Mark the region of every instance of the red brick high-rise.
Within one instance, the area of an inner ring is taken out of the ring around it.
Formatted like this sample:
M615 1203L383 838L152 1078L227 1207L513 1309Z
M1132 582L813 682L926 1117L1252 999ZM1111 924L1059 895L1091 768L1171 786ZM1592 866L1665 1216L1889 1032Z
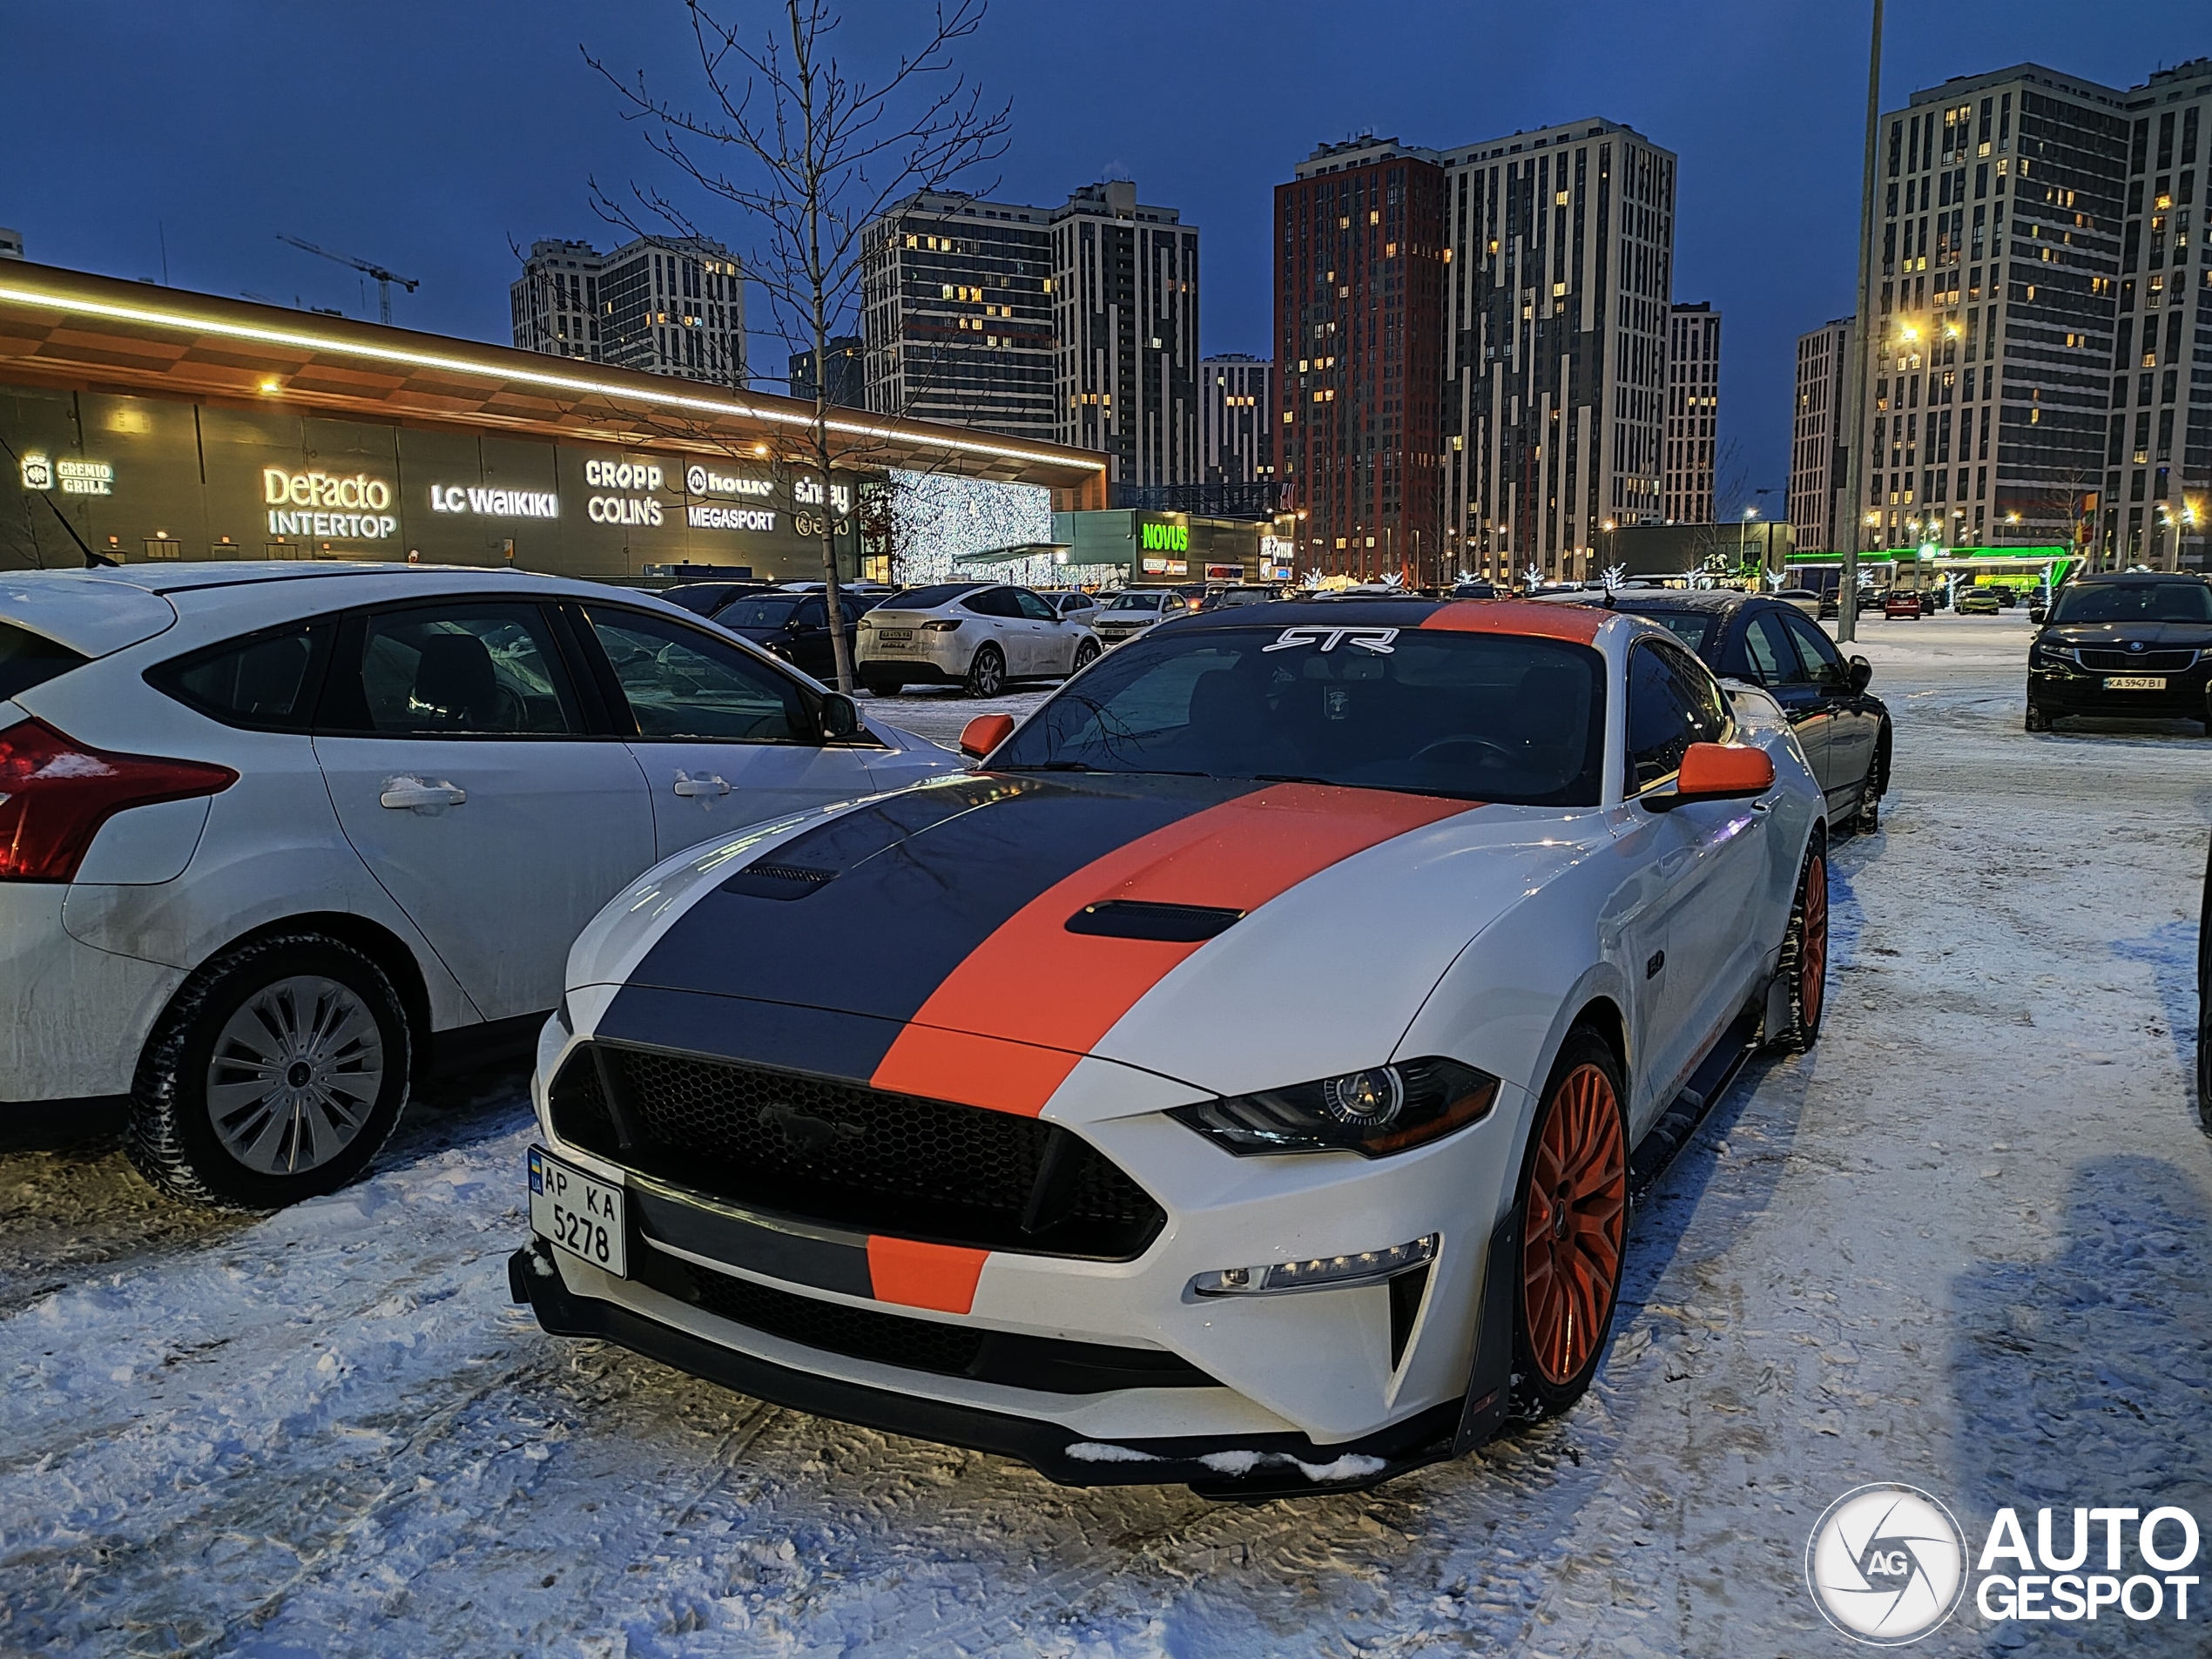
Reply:
M1456 568L1454 553L1442 546L1441 496L1447 173L1434 160L1392 142L1366 138L1317 149L1275 192L1275 291L1278 462L1287 507L1299 512L1298 569L1372 579L1396 571L1414 586L1449 582Z

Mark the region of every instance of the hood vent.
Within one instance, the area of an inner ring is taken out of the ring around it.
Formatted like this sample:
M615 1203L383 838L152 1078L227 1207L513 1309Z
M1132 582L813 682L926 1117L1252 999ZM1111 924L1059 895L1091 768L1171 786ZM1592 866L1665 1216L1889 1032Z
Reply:
M837 872L771 864L758 864L735 873L722 884L723 892L779 900L789 900L806 897L835 878Z
M1065 929L1075 934L1176 943L1199 943L1217 936L1243 918L1244 912L1230 908L1133 900L1108 900L1087 906L1069 919Z

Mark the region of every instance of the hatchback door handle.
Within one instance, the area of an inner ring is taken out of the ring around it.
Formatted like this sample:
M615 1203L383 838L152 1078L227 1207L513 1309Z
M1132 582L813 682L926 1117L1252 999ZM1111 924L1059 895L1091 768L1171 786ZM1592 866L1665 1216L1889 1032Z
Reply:
M468 799L465 790L444 780L425 780L411 776L396 776L385 779L379 803L385 808L397 810L462 804Z
M677 796L689 798L705 795L725 796L731 792L731 786L721 776L711 774L696 779L680 769L675 775L673 792Z

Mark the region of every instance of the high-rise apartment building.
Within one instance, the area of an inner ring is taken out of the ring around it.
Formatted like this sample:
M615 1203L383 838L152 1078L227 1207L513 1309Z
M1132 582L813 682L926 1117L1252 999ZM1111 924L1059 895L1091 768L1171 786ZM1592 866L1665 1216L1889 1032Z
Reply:
M1787 514L1797 550L1811 551L1840 550L1850 530L1848 450L1850 378L1855 327L1851 318L1836 320L1799 337L1797 350Z
M541 240L533 244L522 275L509 287L513 341L516 347L735 388L746 384L743 282L739 264L720 243L701 238L639 238L607 254L582 241Z
M1275 192L1275 341L1279 419L1275 432L1286 506L1300 514L1301 564L1332 574L1373 577L1399 572L1419 583L1442 581L1456 566L1443 535L1441 478L1446 172L1433 155L1384 140L1364 138L1318 147Z
M1055 407L1059 443L1108 453L1110 483L1137 489L1196 482L1199 476L1198 293L1200 233L1173 209L1140 205L1133 181L1110 180L1081 188L1050 215L1053 317L1055 337Z
M965 426L1050 442L1061 430L1056 410L1051 212L1042 208L981 201L961 195L923 192L904 198L865 228L862 307L867 405L872 411Z
M863 341L857 335L831 335L826 342L827 402L833 406L866 408ZM811 402L816 398L817 382L814 350L809 348L791 354L788 361L788 383L790 396Z
M1677 158L1619 123L1591 118L1460 146L1442 156L1447 193L1444 520L1460 568L1510 577L1534 567L1548 577L1590 576L1596 533L1612 524L1660 522Z
M0 259L24 260L25 256L23 233L9 227L0 226Z
M1881 117L1870 287L1874 312L1857 347L1867 354L1866 469L1852 530L1873 548L1974 543L2073 543L2085 536L2103 487L2130 130L2127 93L2033 64L2021 64L1913 93L1906 106Z
M2128 132L2116 318L2104 460L2101 545L2107 563L2204 570L2208 555L2208 515L2212 515L2212 263L2206 239L2212 225L2212 58L2202 57L2155 73L2126 97Z
M1243 354L1217 354L1200 361L1199 481L1210 485L1264 485L1276 481L1274 438L1279 420L1273 390L1273 362Z
M1721 316L1708 302L1677 303L1670 307L1666 406L1662 458L1662 515L1668 523L1700 524L1714 523Z

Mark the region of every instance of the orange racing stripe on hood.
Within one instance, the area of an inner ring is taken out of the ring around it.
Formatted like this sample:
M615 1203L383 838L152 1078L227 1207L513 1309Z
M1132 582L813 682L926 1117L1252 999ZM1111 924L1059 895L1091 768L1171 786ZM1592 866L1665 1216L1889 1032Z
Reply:
M1148 992L1202 944L1074 934L1065 925L1083 907L1112 900L1211 907L1251 911L1345 858L1470 808L1478 803L1372 790L1295 784L1272 786L1170 824L1084 867L1049 888L998 927L938 986L893 1044L870 1080L875 1088L1035 1116L1083 1055Z
M1593 643L1600 628L1612 613L1597 607L1568 602L1533 602L1504 600L1468 600L1442 605L1421 624L1423 630L1491 633L1538 637L1585 644Z

